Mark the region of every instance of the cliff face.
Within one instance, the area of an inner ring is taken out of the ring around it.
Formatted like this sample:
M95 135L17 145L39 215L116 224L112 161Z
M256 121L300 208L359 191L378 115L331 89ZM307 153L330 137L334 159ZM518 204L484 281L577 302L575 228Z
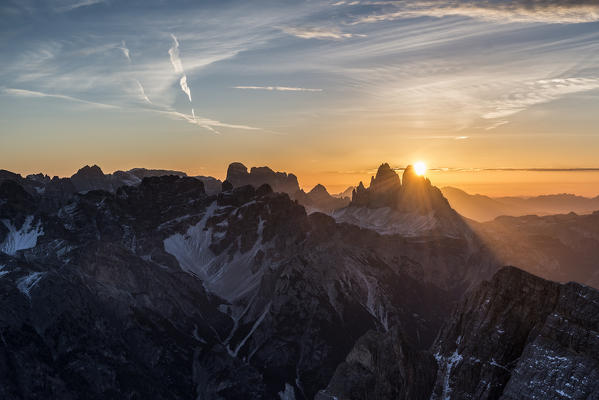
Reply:
M361 181L352 194L351 206L375 208L388 207L402 213L415 213L423 215L433 212L447 214L453 211L439 189L431 184L430 180L422 176L418 176L411 165L405 168L401 181L398 174L385 162L379 168L375 176L371 178L370 186L366 188Z
M49 207L43 194L30 194L15 181L0 184L0 294L0 399L67 398L113 398L202 399L277 398L279 393L293 393L296 399L314 397L327 383L360 337L370 330L384 332L399 324L412 347L422 350L429 347L451 307L480 266L464 241L447 238L411 239L382 235L347 224L336 224L332 218L319 213L307 215L304 208L282 193L275 193L267 186L230 188L213 197L207 194L201 181L187 177L167 176L146 178L138 185L121 187L115 192L95 190L70 196L61 206Z
M374 399L427 400L430 396L430 389L435 381L437 365L434 358L430 352L415 349L408 344L409 340L402 334L399 326L395 326L387 333L369 331L357 341L343 363L338 366L334 375L327 388L318 393L315 400L348 399L346 400Z
M457 238L465 238L473 243L477 241L472 231L464 221L462 217L453 210L438 188L432 185L428 179L415 173L411 166L406 167L402 178L386 163L380 166L367 189L361 181L352 194L352 200L349 206L335 211L332 215L337 221L357 225L387 235L417 236L421 237L432 236L443 236ZM477 243L472 246L478 248L484 247Z
M300 190L297 178L294 174L288 174L284 172L276 172L268 167L252 167L249 172L246 166L241 163L236 162L230 164L227 170L226 180L230 182L235 187L247 185L251 185L257 188L263 184L267 184L276 192L286 193L291 195Z
M322 398L355 399L388 398L379 394L391 390L397 398L464 399L596 399L599 395L599 291L575 283L561 284L544 280L513 267L507 267L502 269L490 280L468 294L456 308L442 329L430 352L415 352L407 340L394 331L384 334L371 332L358 341L344 363L340 365L328 387L321 392ZM419 370L411 385L404 385L402 379ZM429 364L426 357L434 357L436 363ZM437 377L427 380L431 373Z

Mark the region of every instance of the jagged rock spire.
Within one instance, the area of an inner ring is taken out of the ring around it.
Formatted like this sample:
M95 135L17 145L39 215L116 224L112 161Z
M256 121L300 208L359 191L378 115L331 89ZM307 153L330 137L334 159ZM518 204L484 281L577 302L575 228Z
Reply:
M377 191L387 191L391 189L397 188L401 186L401 182L398 174L390 167L388 163L382 163L378 169L375 177L371 181L370 189Z

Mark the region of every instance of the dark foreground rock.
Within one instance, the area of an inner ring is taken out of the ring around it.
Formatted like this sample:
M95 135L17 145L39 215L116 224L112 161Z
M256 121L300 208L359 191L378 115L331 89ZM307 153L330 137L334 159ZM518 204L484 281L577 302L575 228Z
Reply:
M384 235L337 222L321 213L309 214L286 194L273 192L268 186L231 188L217 195L208 195L201 180L186 177L164 176L144 178L138 185L120 187L115 192L94 190L72 195L57 205L47 201L45 193L30 193L16 181L5 181L0 190L0 399L88 398L225 399L273 399L281 394L295 399L312 399L328 382L361 336L370 331L382 334L398 324L414 352L428 348L455 301L473 281L482 259L492 266L492 259L484 251L474 254L465 240L435 237L408 238Z
M370 332L360 339L337 370L328 387L320 392L318 399L376 399L397 398L450 399L599 399L599 291L574 283L560 284L544 280L512 267L506 267L498 272L490 282L484 282L461 302L441 331L430 352L416 352L406 339L393 330L385 334Z

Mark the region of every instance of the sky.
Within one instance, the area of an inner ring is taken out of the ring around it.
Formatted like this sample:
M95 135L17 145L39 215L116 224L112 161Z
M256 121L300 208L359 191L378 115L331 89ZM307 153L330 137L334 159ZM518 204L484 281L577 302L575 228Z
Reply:
M545 0L480 0L234 1L3 0L0 9L0 168L24 174L40 172L68 177L85 164L99 164L105 172L136 167L171 169L223 178L228 164L237 160L248 166L267 165L276 170L294 172L306 189L322 182L334 193L369 177L383 161L397 168L422 160L429 166L430 179L438 186L453 185L473 192L494 195L527 195L568 192L591 196L599 195L599 3L595 0L569 1Z

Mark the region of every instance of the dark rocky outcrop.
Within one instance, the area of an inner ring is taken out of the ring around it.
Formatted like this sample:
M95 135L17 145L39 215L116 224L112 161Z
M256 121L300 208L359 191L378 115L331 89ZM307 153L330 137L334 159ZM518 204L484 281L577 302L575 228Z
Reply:
M429 400L430 390L435 381L437 365L433 356L428 351L416 350L407 343L407 339L400 333L400 328L396 326L386 333L369 331L357 341L343 363L338 366L334 375L327 388L318 393L315 400L329 400L334 398L346 400L378 399Z
M464 238L472 242L474 248L482 247L461 216L453 210L439 189L431 184L430 180L416 174L411 166L407 167L403 174L403 183L399 176L388 164L384 163L379 168L376 175L372 177L371 182L367 189L361 181L352 194L352 200L348 207L336 210L332 215L338 222L354 224L368 229L372 229L382 234L397 234L405 236L448 236L456 238Z
M599 392L599 291L575 283L561 284L544 280L513 267L502 268L490 281L484 282L458 305L442 329L430 352L415 352L408 342L393 330L387 333L370 332L360 339L337 370L327 388L319 393L319 399L421 398L426 399L574 399L578 400L598 398Z
M268 167L252 167L250 171L241 163L235 162L230 164L227 170L227 175L226 179L235 187L247 185L251 185L255 187L259 187L263 184L268 184L276 192L286 193L291 195L300 190L297 178L294 174L288 174L284 172L276 172Z
M82 192L92 190L112 190L112 185L102 171L97 165L89 166L86 165L71 176L71 180L77 192Z
M574 283L559 284L541 279L516 268L511 267L500 270L490 282L485 282L462 302L441 332L433 350L439 363L438 375L432 398L471 399L533 399L538 398L589 399L599 395L599 341L597 334L599 327L599 291Z
M324 387L360 337L370 330L381 333L399 324L407 341L419 351L429 347L444 319L464 288L471 269L477 269L464 242L440 238L424 241L385 236L350 225L339 224L320 212L308 215L301 205L266 185L231 188L215 196L208 195L201 181L190 177L165 176L144 178L140 184L120 187L116 192L94 190L75 194L53 208L46 203L45 194L31 195L15 182L0 186L0 213L29 239L0 254L2 303L0 309L0 329L6 344L0 358L1 398L132 398L136 397L234 399L247 395L256 398L275 399L280 392L294 393L296 399L313 397ZM0 242L3 249L7 239L8 229ZM441 280L441 276L456 277L451 282Z
M370 186L366 189L361 181L358 187L353 191L351 206L375 208L389 207L401 213L417 213L423 215L432 212L445 215L455 214L439 189L431 184L430 180L422 176L418 176L411 165L405 168L401 181L398 174L385 162L379 168L376 175L371 178Z
M166 176L171 175L181 177L187 177L186 172L157 169L136 168L126 171L118 170L111 174L104 174L100 167L96 165L90 166L86 165L69 178L50 177L41 173L29 175L25 178L8 171L0 170L0 181L11 180L19 183L26 191L35 196L40 196L46 208L49 209L63 205L74 193L82 193L94 190L102 190L114 192L120 187L140 184L144 178ZM211 195L219 193L221 189L221 181L212 177L198 176L193 178L203 181L206 192Z

